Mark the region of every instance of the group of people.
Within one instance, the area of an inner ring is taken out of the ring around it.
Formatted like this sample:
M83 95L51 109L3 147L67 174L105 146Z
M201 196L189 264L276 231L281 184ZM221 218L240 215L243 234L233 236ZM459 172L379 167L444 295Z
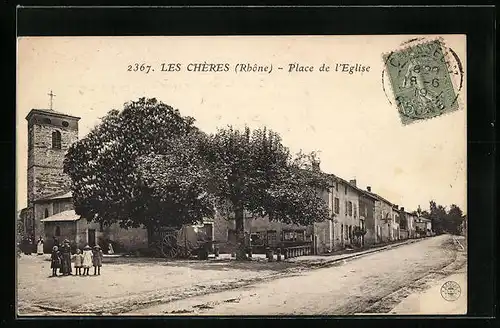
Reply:
M94 266L94 275L100 275L100 269L102 265L103 256L103 252L100 246L97 245L92 248L88 245L83 248L83 252L79 249L76 250L76 254L72 256L70 242L66 239L59 248L56 244L53 248L51 256L51 262L52 276L57 276L57 271L64 276L72 275L71 261L74 260L75 275L89 275L90 268Z
M20 251L26 255L31 255L35 250L38 255L43 255L43 246L44 242L42 237L40 237L36 243L36 251L35 248L35 238L32 234L31 236L27 236L23 237L19 244L18 244Z

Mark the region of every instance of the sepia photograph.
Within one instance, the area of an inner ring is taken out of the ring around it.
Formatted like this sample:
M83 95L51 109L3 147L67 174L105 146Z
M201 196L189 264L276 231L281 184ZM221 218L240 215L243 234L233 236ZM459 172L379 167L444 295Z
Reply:
M102 37L17 37L16 132L16 311L18 316L245 316L463 315L467 314L467 36L462 34L436 35L142 36Z

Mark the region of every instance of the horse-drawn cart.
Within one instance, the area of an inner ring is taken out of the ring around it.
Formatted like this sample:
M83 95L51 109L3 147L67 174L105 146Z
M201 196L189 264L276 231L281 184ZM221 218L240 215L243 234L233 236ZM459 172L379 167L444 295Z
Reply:
M155 252L157 256L174 259L175 258L190 258L194 256L198 257L200 259L207 259L209 253L213 251L215 242L211 238L204 229L193 226L184 226L179 229L168 227L158 229L152 233L150 246Z

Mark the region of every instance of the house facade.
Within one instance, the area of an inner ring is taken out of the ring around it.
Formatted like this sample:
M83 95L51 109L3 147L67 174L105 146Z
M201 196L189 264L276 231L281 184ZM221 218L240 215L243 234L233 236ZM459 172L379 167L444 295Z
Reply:
M415 220L415 228L417 237L428 236L432 235L432 225L431 220L423 217L417 217Z
M361 192L356 185L356 180L347 181L332 175L332 186L330 189L329 206L330 210L333 215L333 235L332 248L335 250L344 248L345 246L353 244L355 241L354 231L356 227L361 227L361 223L359 209L359 199Z
M363 245L368 246L372 245L376 243L376 234L375 211L375 206L376 198L369 193L362 193L359 198L359 205L360 225L366 232L363 238Z
M313 226L304 226L293 224L287 224L276 221L272 221L267 217L256 217L245 211L244 218L244 226L246 245L252 245L253 250L260 253L264 252L267 247L275 248L284 243L291 244L299 244L309 242L312 246L313 238ZM237 245L237 236L234 216L229 216L216 212L213 222L214 235L213 239L219 247L221 253L231 253L235 252Z
M367 191L371 193L377 200L375 202L375 226L376 228L375 243L384 243L392 241L397 240L399 236L398 229L398 225L399 225L396 221L396 213L394 210L394 204L379 195L372 192L371 187L367 187Z
M418 218L418 215L415 214L410 212L405 212L406 217L407 221L407 229L409 234L409 238L416 238L416 222Z

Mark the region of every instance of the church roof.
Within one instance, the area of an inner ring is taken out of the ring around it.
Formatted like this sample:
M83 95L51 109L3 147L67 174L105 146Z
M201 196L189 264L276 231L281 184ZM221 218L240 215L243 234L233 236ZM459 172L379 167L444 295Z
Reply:
M32 109L28 114L26 117L27 121L30 117L30 116L36 113L47 114L54 116L65 117L76 119L78 120L82 118L76 116L70 115L60 112L56 111L52 109Z
M63 222L61 221L69 222L73 222L78 220L82 217L80 215L76 214L74 210L67 210L48 217L39 221L44 222Z
M60 192L49 195L36 200L36 202L40 202L54 200L61 199L72 198L72 192L70 191L62 191L64 192Z

